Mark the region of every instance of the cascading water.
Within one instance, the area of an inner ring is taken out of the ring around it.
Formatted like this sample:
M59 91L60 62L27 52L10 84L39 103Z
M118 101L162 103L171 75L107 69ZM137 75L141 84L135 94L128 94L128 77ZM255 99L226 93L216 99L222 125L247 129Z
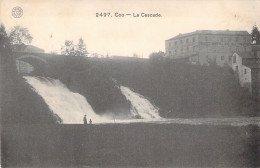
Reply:
M56 114L62 119L64 124L82 124L84 115L86 114L88 119L92 119L94 123L112 123L115 121L100 116L96 114L83 96L77 93L74 93L67 89L66 86L59 81L51 78L39 77L24 77L26 80L33 88L44 100L51 110ZM253 124L260 126L260 117L228 118L208 118L186 119L182 118L168 119L164 119L160 117L158 112L158 108L154 106L146 99L141 95L132 91L128 88L123 86L119 86L120 90L127 100L131 102L131 112L132 116L138 115L142 118L147 120L135 120L131 119L121 120L117 120L116 123L148 122L160 124L177 124L200 125L222 125L243 126Z
M133 116L139 116L144 119L161 119L161 117L159 115L158 108L150 103L150 102L141 95L132 91L128 88L123 86L118 87L120 88L121 92L131 104L131 110L130 110Z
M27 76L23 78L25 78L27 83L29 83L40 96L41 96L52 111L52 112L56 114L62 119L64 124L82 124L83 122L83 118L85 114L87 115L87 119L90 119L95 123L105 122L105 119L101 117L96 114L95 113L92 108L88 103L86 99L81 95L80 94L71 92L67 87L58 80L52 79L53 78L37 77L31 77Z

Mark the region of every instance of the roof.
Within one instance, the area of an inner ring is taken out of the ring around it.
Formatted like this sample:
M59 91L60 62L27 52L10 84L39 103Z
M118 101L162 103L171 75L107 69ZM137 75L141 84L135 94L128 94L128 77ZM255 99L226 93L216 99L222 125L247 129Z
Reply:
M222 30L196 30L196 31L188 33L182 34L181 33L174 37L167 40L166 41L179 38L186 37L188 36L200 34L205 35L243 35L250 36L250 34L246 31L238 31Z

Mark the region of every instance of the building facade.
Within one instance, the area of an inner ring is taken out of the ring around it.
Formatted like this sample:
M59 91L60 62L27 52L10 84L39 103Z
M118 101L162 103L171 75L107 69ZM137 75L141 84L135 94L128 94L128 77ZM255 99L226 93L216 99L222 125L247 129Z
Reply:
M250 53L239 53L235 52L232 56L232 61L231 66L232 68L235 72L238 77L240 84L243 87L247 87L251 92L251 81L252 83L251 74L251 68L244 65L243 64L243 59L250 58L252 57L252 54Z
M234 52L252 52L251 39L251 35L246 31L233 31L227 30L223 31L219 30L218 31L208 30L199 30L194 32L184 34L180 34L172 38L165 41L166 56L170 57L174 59L186 59L191 63L203 65L207 65L211 62L215 62L217 65L224 66L226 63L230 65L232 61L232 56Z

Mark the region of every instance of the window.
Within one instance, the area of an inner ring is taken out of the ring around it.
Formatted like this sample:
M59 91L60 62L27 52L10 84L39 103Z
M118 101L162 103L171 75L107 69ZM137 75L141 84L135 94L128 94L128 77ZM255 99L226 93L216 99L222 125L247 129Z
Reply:
M169 55L171 55L171 51L169 51Z
M236 41L240 40L238 39L240 38L236 37Z
M244 69L244 74L247 74L247 69Z
M181 53L183 53L183 48L181 48Z
M195 37L193 37L193 42L195 42Z
M208 41L208 37L206 35L205 40L206 41Z
M180 41L181 45L183 41L181 39Z
M224 56L221 56L221 60L224 60Z
M177 45L177 41L175 41L175 47Z
M189 50L189 47L187 45L186 49L188 53Z
M169 43L169 47L171 47L171 43Z
M236 72L238 72L238 66L236 66Z
M193 46L193 51L195 51L195 46Z
M236 56L233 56L233 63L236 63Z
M189 39L186 39L186 43L189 43Z

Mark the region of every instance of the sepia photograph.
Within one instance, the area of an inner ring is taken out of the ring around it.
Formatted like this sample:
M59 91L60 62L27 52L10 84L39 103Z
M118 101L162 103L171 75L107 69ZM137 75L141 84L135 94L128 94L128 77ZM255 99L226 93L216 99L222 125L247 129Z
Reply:
M0 0L0 112L1 156L0 167L7 168L139 168L200 167L260 167L260 13L260 0L131 0Z

